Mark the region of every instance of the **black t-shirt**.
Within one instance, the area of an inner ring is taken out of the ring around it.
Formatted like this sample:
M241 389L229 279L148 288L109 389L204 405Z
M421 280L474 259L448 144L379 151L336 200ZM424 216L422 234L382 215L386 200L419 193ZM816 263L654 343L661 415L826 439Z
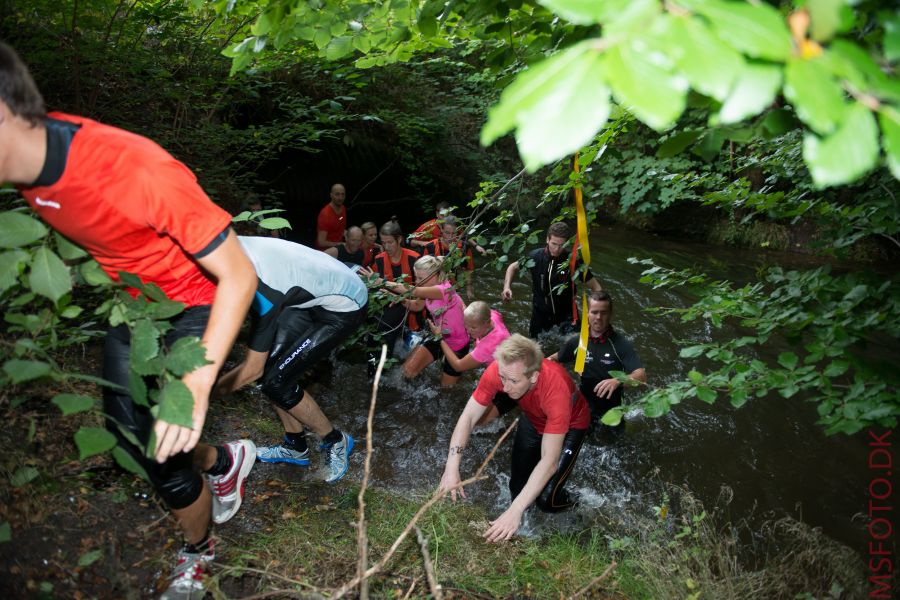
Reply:
M362 248L358 248L357 251L352 253L348 252L344 244L336 246L338 254L337 259L345 264L358 265L363 265L365 258L365 253Z
M572 301L575 290L574 272L570 272L569 266L570 258L569 254L564 254L557 258L553 258L546 247L533 250L527 256L534 261L530 269L533 287L533 305L536 312L553 315L561 313L571 315L572 311ZM584 272L585 281L592 279L593 275L588 267ZM575 273L583 263L580 257L576 257Z
M622 371L628 374L643 366L634 348L633 343L627 338L611 328L609 334L602 342L595 338L588 338L584 372L581 376L580 389L584 395L594 397L593 389L600 382L606 379L610 379L609 371ZM579 335L573 335L566 340L558 354L558 361L565 364L574 362L578 345ZM612 400L614 404L621 404L624 386L620 386L615 391Z

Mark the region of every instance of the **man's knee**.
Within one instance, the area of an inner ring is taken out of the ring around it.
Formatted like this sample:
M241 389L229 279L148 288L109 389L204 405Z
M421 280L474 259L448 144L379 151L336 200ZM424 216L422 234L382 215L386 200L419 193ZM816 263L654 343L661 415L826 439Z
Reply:
M289 411L299 404L304 395L304 390L297 384L288 384L276 378L271 378L264 381L262 387L262 391L270 401L282 410Z
M189 466L186 468L180 468L168 474L165 479L157 483L155 487L160 496L170 508L177 510L186 508L194 503L200 497L204 483L202 476Z

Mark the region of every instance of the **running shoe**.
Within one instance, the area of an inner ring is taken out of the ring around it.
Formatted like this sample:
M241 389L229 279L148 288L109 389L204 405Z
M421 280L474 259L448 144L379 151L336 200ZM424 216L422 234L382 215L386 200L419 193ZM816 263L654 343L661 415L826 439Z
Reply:
M206 595L206 583L209 577L209 565L214 559L214 554L212 550L202 553L192 553L181 550L178 554L175 568L171 577L171 583L164 593L160 596L160 600L200 600Z
M263 446L256 449L256 458L262 462L273 463L288 463L303 466L310 466L309 450L308 448L301 452L286 446L283 444L267 447Z
M326 452L328 457L327 475L325 481L330 484L335 483L343 477L347 471L349 466L349 458L352 452L354 446L354 442L353 438L345 433L341 432L342 438L341 440L332 444L322 444L321 448L323 452Z
M232 464L228 472L223 475L207 475L210 489L212 493L212 519L217 524L223 524L233 517L240 507L244 493L244 482L254 464L256 456L256 446L251 440L240 440L235 442L229 442L224 446L232 459Z

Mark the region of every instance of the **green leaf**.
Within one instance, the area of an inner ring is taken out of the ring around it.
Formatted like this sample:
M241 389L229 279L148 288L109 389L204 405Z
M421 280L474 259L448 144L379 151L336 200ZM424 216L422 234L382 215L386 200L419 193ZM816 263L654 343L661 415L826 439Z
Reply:
M733 88L723 104L715 120L724 124L739 122L762 111L772 103L781 85L782 79L782 70L776 66L757 63L747 63L738 74Z
M150 308L150 316L155 319L166 320L183 312L186 307L184 303L168 300L157 302L152 304Z
M165 364L165 368L177 377L180 377L187 373L192 371L199 367L211 363L206 358L206 351L199 338L194 336L187 336L179 339L173 344L166 358Z
M655 60L656 54L650 55L643 46L632 41L612 48L605 55L605 68L608 82L617 101L644 123L657 130L662 130L672 125L684 110L688 85L684 77L674 74L650 60Z
M427 16L421 17L421 15L417 22L417 27L422 35L427 38L432 38L437 34L438 28L438 20L433 16Z
M784 94L794 106L799 118L812 129L821 135L832 133L843 119L847 106L844 100L844 92L821 61L791 57L785 69Z
M736 390L731 393L730 403L733 407L738 408L742 407L746 403L748 399L748 393L744 390Z
M84 249L72 242L62 235L54 231L53 235L57 245L58 252L62 259L67 260L75 260L89 255Z
M789 370L793 370L797 366L798 362L798 357L795 353L791 352L785 352L778 355L778 363L783 367Z
M130 370L129 374L128 385L129 393L133 401L137 404L145 407L149 406L147 385L146 384L143 376Z
M891 172L896 179L900 180L900 115L896 110L882 106L879 116L882 133L882 142L884 149L887 164Z
M826 41L831 38L838 29L841 23L841 9L845 6L846 0L806 0L806 6L810 14L811 24L811 33L813 38L818 41Z
M17 384L39 378L50 374L51 370L50 364L42 361L12 359L6 361L3 365L3 369L13 384Z
M619 30L627 24L632 24L637 21L646 23L649 15L659 11L659 0L538 0L539 3L568 21L575 24L590 25L596 23L601 23L605 25L618 25Z
M15 249L0 253L0 293L17 284L23 265L27 264L29 253L19 249Z
M87 567L98 561L103 555L102 550L96 549L85 553L79 557L78 564L79 567Z
M703 379L703 375L695 370L691 370L688 374L689 379L694 385L701 383Z
M259 226L268 230L287 229L291 229L290 223L287 219L279 217L272 217L264 219L259 222Z
M531 170L575 151L590 141L609 116L609 93L602 81L602 56L587 43L581 43L555 55L518 75L515 81L503 92L499 103L490 110L488 120L481 133L481 144L487 145L517 126L517 141L526 166Z
M824 369L823 374L827 377L837 377L844 374L849 369L849 362L844 360L834 360Z
M131 332L130 357L132 363L145 363L159 355L159 339L160 333L152 321L148 319L140 319L135 322Z
M728 95L736 76L743 69L744 61L742 56L712 33L703 22L695 18L672 17L667 19L668 25L664 34L676 65L686 77L692 88L703 94L723 102Z
M803 153L804 159L810 170L814 182L820 188L847 183L853 181L874 167L878 158L879 149L877 137L877 127L872 113L862 104L854 103L843 122L833 134L823 139L811 134L804 135Z
M150 480L144 468L134 459L132 455L122 448L117 446L112 449L112 455L118 464L127 470L140 476L145 480Z
M784 61L791 55L792 43L788 28L783 17L775 8L763 3L757 4L720 0L679 0L679 3L709 19L712 28L723 41L740 51L752 57L776 61Z
M54 404L59 407L62 412L65 416L89 410L94 406L94 399L88 396L75 394L63 393L55 396L51 401Z
M133 288L140 291L144 291L144 284L138 276L124 271L119 271L118 274L120 281L128 287Z
M332 38L330 42L325 49L325 56L327 60L334 61L338 60L347 56L353 52L352 36L340 36Z
M693 131L686 131L680 132L670 137L658 147L656 154L657 158L671 158L682 152L686 147L696 141L702 133L702 130L695 130Z
M159 405L158 419L168 423L185 427L193 427L192 415L194 402L190 389L179 379L175 379L167 382L161 391Z
M353 48L364 54L368 53L372 46L371 41L369 35L364 33L359 34L354 36L352 42Z
M697 397L702 401L706 403L711 404L715 402L717 395L716 391L706 386L698 386L696 389Z
M682 348L680 354L680 358L693 358L697 357L701 355L705 352L706 348L700 345Z
M102 268L95 260L92 259L78 266L79 271L85 282L92 286L98 286L111 284L112 280Z
M799 126L798 122L794 117L793 113L785 109L776 109L768 113L761 122L761 125L766 132L773 137L781 135Z
M601 422L605 425L610 426L617 426L620 424L623 417L623 411L618 408L614 408L605 412L601 418Z
M0 543L8 542L12 539L10 522L5 521L0 524Z
M23 466L16 470L16 471L10 478L10 482L12 486L17 488L25 486L39 476L39 472L36 468L29 466Z
M6 211L0 213L0 248L20 248L36 241L46 236L48 229L40 221L25 214L17 212Z
M33 254L29 276L29 285L33 291L49 298L54 302L58 301L61 297L72 289L72 283L69 269L53 251L45 247L41 247Z
M116 444L116 439L114 435L105 429L93 427L83 427L75 433L74 438L77 446L79 450L80 460L112 449Z
M900 12L896 12L889 16L885 16L882 20L884 31L883 46L885 58L889 61L893 62L900 59Z
M313 39L313 41L317 49L321 50L326 47L331 40L331 34L329 28L320 28L317 29Z

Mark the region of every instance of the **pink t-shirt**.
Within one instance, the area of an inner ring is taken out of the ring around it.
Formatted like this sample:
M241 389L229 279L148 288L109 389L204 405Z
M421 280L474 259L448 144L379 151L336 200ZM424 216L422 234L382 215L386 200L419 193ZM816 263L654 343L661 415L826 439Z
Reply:
M469 337L465 329L464 320L464 306L462 300L453 288L451 282L446 281L436 286L442 290L442 299L425 299L426 306L435 324L445 331L443 338L453 351L457 351L465 347L469 341Z
M499 344L504 340L510 336L510 334L503 321L501 314L495 310L491 310L490 316L492 325L492 329L488 334L481 338L476 339L474 348L471 352L471 356L476 360L486 365L490 364L494 359L493 354Z

